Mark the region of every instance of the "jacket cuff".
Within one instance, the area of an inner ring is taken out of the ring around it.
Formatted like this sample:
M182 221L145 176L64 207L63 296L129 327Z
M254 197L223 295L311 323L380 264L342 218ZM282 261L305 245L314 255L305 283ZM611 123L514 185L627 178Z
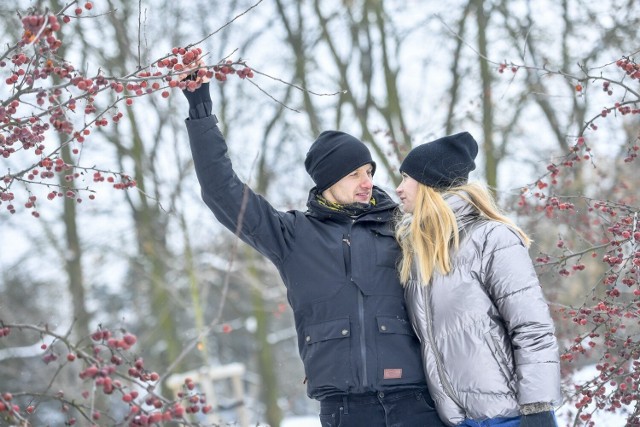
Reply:
M189 119L199 119L211 116L212 106L212 102L209 89L209 83L203 83L200 87L193 92L185 89L183 93L187 99L189 104Z
M537 402L533 403L525 404L520 407L520 411L522 415L528 415L532 414L552 411L554 409L551 403L545 402Z

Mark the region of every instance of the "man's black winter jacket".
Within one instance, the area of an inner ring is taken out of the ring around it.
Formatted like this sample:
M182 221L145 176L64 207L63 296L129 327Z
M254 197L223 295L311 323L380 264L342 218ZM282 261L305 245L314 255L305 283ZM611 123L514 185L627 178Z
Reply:
M240 238L272 261L278 269L286 287L289 302L294 312L299 350L305 368L308 396L319 400L330 395L379 392L426 387L418 342L407 316L402 289L394 265L400 252L393 235L392 218L396 204L381 190L374 186L375 207L355 219L316 203L313 189L310 195L307 212L295 211L284 212L276 210L262 197L256 194L242 183L232 169L224 138L216 125L215 115L204 118L186 120L197 176L201 185L203 200L222 224L235 234L241 214Z

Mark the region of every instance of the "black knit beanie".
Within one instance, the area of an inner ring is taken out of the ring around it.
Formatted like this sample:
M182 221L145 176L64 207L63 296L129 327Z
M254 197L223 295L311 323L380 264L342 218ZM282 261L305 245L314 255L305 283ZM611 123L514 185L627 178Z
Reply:
M356 138L343 132L331 130L322 132L310 147L305 160L305 168L315 183L319 194L356 169L368 163L372 164L374 174L376 166L366 145Z
M469 172L475 169L474 160L478 152L478 145L474 138L467 132L443 137L416 147L410 151L400 166L400 171L408 175L417 181L432 188L443 189L466 183L468 179Z

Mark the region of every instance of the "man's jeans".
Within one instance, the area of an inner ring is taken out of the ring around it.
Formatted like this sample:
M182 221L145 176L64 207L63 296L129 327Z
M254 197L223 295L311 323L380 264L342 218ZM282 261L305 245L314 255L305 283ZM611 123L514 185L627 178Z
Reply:
M320 419L322 427L444 427L434 408L434 404L427 390L422 391L407 391L366 395L358 395L329 397L321 401Z

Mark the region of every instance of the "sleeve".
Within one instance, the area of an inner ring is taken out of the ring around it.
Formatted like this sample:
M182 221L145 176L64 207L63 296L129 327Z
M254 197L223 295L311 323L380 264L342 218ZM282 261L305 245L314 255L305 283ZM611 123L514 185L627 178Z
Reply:
M548 402L554 405L561 404L559 354L554 324L530 257L526 248L517 234L507 226L502 224L497 226L488 233L483 250L483 283L502 317L510 339L514 355L518 393L519 405L538 402Z
M233 170L227 151L227 146L223 136L216 124L217 118L213 115L199 119L187 119L186 123L197 177L201 187L202 198L218 220L224 226L277 265L281 263L288 253L292 241L296 218L296 214L278 211L272 207L268 201L253 191L240 180Z
M189 104L189 119L196 119L205 118L211 116L212 108L212 102L210 92L209 83L203 83L196 91L183 90L183 93Z

